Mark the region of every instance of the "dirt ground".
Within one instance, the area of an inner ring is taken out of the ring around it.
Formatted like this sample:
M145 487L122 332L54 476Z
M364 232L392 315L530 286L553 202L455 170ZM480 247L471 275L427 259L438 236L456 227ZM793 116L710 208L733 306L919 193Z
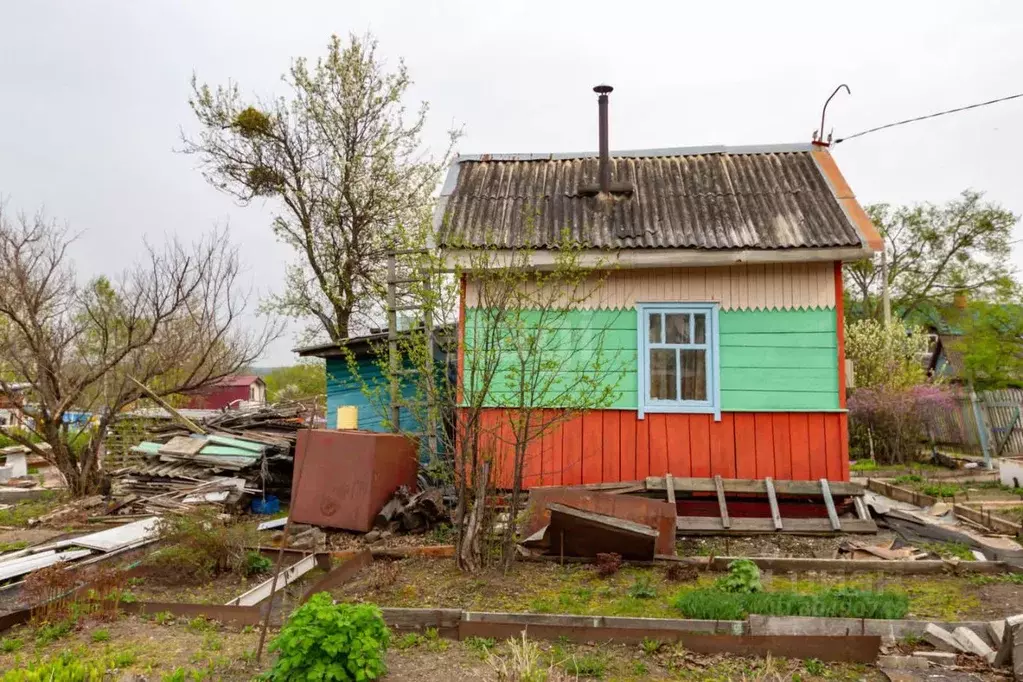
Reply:
M720 574L703 572L692 582L670 582L663 568L627 567L611 577L601 578L592 566L518 562L507 575L496 570L471 577L460 572L451 559L417 559L393 562L377 561L351 581L332 592L340 600L373 602L383 606L453 608L472 610L679 618L685 616L671 604L681 591L710 587ZM1007 576L897 576L874 574L841 575L812 573L798 574L766 574L761 578L766 590L812 593L835 587L900 591L909 597L910 618L951 620L990 619L1016 614L1023 603L1023 580L1019 585ZM637 584L653 590L654 596L635 596L642 593Z
M173 620L159 623L152 619L124 616L112 622L81 620L69 632L53 640L42 627L20 627L7 632L0 641L0 670L18 670L66 652L81 660L106 660L115 663L121 679L155 681L170 680L177 672L179 679L237 681L249 680L270 668L274 657L265 654L261 664L255 663L258 629L231 630L203 620ZM535 642L539 667L550 670L550 682L588 678L638 682L648 680L764 680L768 679L835 680L885 680L880 671L868 666L782 659L750 659L730 656L693 654L679 647L651 642L646 646L587 645ZM498 680L497 669L511 664L511 644L484 640L458 642L426 637L395 636L387 656L388 682Z

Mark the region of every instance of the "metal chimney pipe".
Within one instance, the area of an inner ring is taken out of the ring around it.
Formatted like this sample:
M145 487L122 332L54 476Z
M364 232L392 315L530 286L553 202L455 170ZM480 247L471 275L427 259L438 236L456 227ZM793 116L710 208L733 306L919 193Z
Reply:
M614 90L611 85L599 85L593 88L594 92L598 93L599 127L599 188L601 193L609 193L611 188L611 172L609 156L609 134L608 111L608 94Z

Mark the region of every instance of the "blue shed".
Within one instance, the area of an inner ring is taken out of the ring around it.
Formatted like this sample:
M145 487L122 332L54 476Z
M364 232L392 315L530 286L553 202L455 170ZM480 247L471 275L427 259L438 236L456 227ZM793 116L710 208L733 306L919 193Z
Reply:
M337 409L343 406L354 406L358 408L358 429L381 432L389 430L385 423L385 412L389 406L389 390L386 377L380 371L380 352L386 352L387 330L375 331L371 334L349 338L341 343L354 355L357 377L353 372L348 360L339 343L328 343L299 348L294 351L301 357L319 357L325 360L327 400L326 411L327 429L337 428ZM400 422L403 430L422 431L417 425L413 426L413 416L406 407L400 407ZM447 354L438 343L434 348L439 372L448 364ZM415 395L415 386L409 382L403 382L401 389L402 397L410 401ZM371 400L362 389L366 385L380 388L381 400ZM442 332L447 328L438 328L438 332Z

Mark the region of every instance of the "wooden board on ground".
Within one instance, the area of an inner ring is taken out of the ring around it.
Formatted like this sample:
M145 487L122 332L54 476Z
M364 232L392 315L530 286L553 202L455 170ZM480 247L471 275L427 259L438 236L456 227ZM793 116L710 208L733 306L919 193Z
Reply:
M166 443L159 448L159 454L189 457L198 454L203 448L207 444L207 440L202 438L193 438L185 436L174 436Z
M819 482L814 481L773 480L776 494L820 497L822 493ZM767 489L764 479L733 479L723 478L721 482L726 494L749 494L753 493L767 495ZM713 493L717 490L714 478L686 478L672 477L675 494L696 492ZM833 481L829 482L831 495L839 497L864 495L864 488L856 483ZM646 482L646 489L651 491L666 490L667 486L666 479L662 477L647 477Z
M547 532L548 543L551 553L569 556L594 556L599 553L616 553L627 559L653 559L659 534L654 528L628 520L578 509L551 502L548 506L552 517Z
M311 554L283 569L277 578L275 587L273 577L270 578L228 602L226 606L254 606L270 596L274 592L282 589L316 567L317 560L315 555Z
M826 518L782 518L783 529L777 530L772 518L732 518L727 529L720 518L687 516L678 518L676 526L678 535L708 534L725 535L739 535L769 533L802 534L811 535L856 534L875 534L878 529L873 520L847 519L842 522L840 532L834 529L830 520Z
M527 521L523 533L528 537L550 523L550 513L546 506L551 503L561 504L574 508L632 521L656 529L659 533L656 550L657 554L675 554L675 506L669 502L643 497L561 488L533 488L530 493L527 509ZM551 549L556 551L557 547L552 544Z
M327 591L348 581L364 568L373 562L373 555L369 549L364 549L345 561L341 565L322 576L317 582L310 586L299 602L304 603L315 594L323 591Z

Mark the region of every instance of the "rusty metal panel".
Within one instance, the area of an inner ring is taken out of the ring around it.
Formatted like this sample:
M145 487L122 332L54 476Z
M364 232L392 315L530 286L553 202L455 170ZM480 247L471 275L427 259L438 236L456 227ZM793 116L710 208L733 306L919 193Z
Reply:
M527 522L524 535L529 536L550 523L550 512L547 506L552 503L560 504L577 509L628 520L648 526L657 530L656 553L662 555L675 555L675 528L676 510L674 505L665 501L636 496L620 495L562 488L532 488L530 493L527 509Z
M365 532L372 529L375 516L397 488L404 485L415 491L418 470L417 445L415 440L402 435L356 431L303 430L298 433L293 479L290 518L295 522Z

